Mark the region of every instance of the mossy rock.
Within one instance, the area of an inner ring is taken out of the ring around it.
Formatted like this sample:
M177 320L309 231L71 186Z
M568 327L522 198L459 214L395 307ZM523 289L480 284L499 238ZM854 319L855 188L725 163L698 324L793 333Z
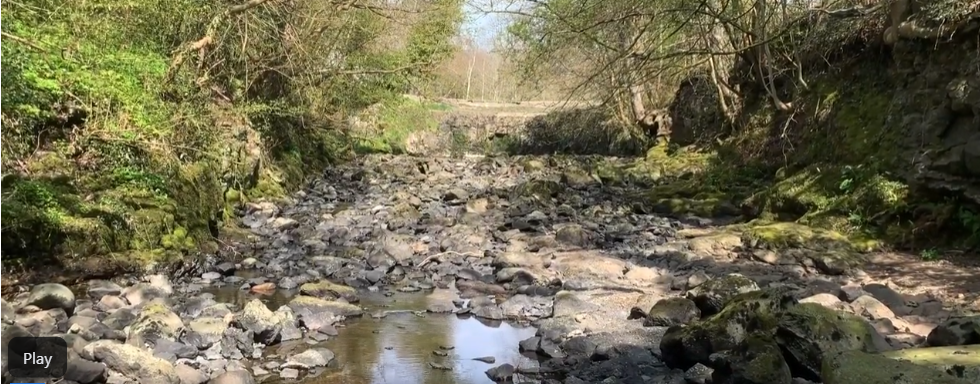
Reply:
M750 335L772 334L778 325L778 313L798 303L796 299L788 289L776 288L743 293L731 298L728 303L718 314L685 327L675 326L668 329L660 344L661 352L667 367L686 370L698 363L707 365L711 363L709 359L711 354L732 349L745 340Z
M874 328L870 323L855 315L836 311L815 303L804 303L793 306L779 315L776 339L782 349L787 360L793 369L795 376L818 381L824 355L834 351L854 350L875 353L890 349L888 343Z
M790 383L793 378L790 368L783 357L780 348L769 335L751 335L744 340L731 350L711 355L711 365L714 369L712 373L712 383L719 384L779 384Z
M759 290L759 286L752 280L740 274L731 274L724 276L710 279L687 293L687 298L693 301L700 311L701 316L705 317L715 315L728 305L729 301L738 295Z
M301 295L297 295L286 305L296 314L301 317L306 316L328 315L348 317L363 315L363 309L353 304L337 301L331 301L311 296Z
M306 283L300 286L299 290L300 294L321 298L333 299L342 298L349 302L357 302L358 298L356 290L351 287L334 283L327 280L320 280L322 281Z
M839 232L817 228L795 223L785 222L774 223L762 221L754 221L744 225L742 233L744 242L751 247L771 249L775 250L789 248L804 248L824 250L830 249L849 250L857 250L850 238Z
M965 384L977 382L954 376L935 368L906 361L893 359L881 354L875 354L858 351L834 351L824 356L821 368L821 379L824 384Z
M526 172L532 172L544 170L546 168L546 164L542 161L538 159L534 158L524 158L521 162L522 169Z
M534 198L540 200L548 201L553 197L559 194L565 188L558 182L553 180L541 179L534 179L518 185L512 189L510 195L513 200L518 200L522 198Z
M695 198L684 198L676 197L655 200L653 208L655 212L662 214L669 214L676 215L691 214L702 217L736 216L740 214L740 210L736 206L726 199L712 198L699 199Z
M882 355L890 358L907 361L920 365L931 367L945 372L953 376L966 379L975 383L980 382L980 345L967 345L965 346L954 346L915 348L884 352Z
M573 188L579 189L588 187L597 184L598 180L592 176L589 172L579 169L569 169L561 174L561 183Z

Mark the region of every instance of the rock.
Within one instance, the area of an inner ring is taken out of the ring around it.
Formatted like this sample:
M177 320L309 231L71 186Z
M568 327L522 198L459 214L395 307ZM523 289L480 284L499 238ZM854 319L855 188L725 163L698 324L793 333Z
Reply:
M700 318L701 312L693 301L686 298L674 297L658 301L647 313L644 323L645 326L657 326L668 327L676 325L686 325Z
M246 304L242 312L236 318L237 323L246 330L251 331L255 337L255 341L267 345L272 345L278 342L282 338L280 333L282 329L281 320L275 313L268 309L264 303L257 299L254 299Z
M494 364L496 360L495 357L491 356L488 356L484 357L480 357L474 358L471 360L478 361L489 364Z
M714 370L711 375L713 384L791 384L793 378L789 366L783 358L779 347L770 337L751 335L730 350L715 354L711 356L712 364Z
M801 303L813 303L821 305L828 308L835 309L842 309L846 305L838 297L828 293L820 293L815 295L804 298L798 301Z
M324 348L313 348L288 358L282 367L285 368L293 368L307 370L318 367L326 367L335 357L334 353L328 349Z
M426 309L428 312L439 313L450 313L456 310L456 306L454 302L456 295L452 290L436 288L433 292L426 296Z
M728 300L739 294L760 290L758 286L753 280L738 274L731 274L723 277L711 279L703 283L696 288L688 292L687 298L692 300L701 311L701 316L705 317L713 315L717 313L724 307Z
M190 321L187 326L188 331L181 338L182 341L199 349L204 350L221 341L225 332L229 327L229 322L222 318L202 317Z
M328 315L349 317L352 316L361 316L363 313L363 309L355 305L347 303L335 301L330 301L310 296L297 296L288 303L287 305L295 314L301 318L309 317L315 315Z
M306 295L333 300L333 299L342 298L350 303L357 302L358 298L355 289L348 286L333 283L326 280L322 280L318 282L306 283L300 286L300 293Z
M951 346L975 344L980 344L980 316L967 316L953 317L946 320L941 323L928 334L926 341L927 346Z
M120 295L123 289L120 285L107 280L90 280L86 283L88 287L87 291L89 298L94 301L98 301L107 296L116 296Z
M232 371L227 371L209 381L209 384L255 384L256 382L252 374L245 370L230 370Z
M44 310L57 308L62 309L69 315L73 314L76 303L74 293L67 287L61 284L49 283L36 285L32 288L29 296L23 305L32 305Z
M104 382L107 377L106 366L102 364L82 359L70 352L66 372L65 370L64 379L84 384L93 383L99 383Z
M907 361L891 359L883 355L851 350L853 351L835 351L824 357L820 376L824 384L918 384L922 383L937 384L966 384L972 381L955 377L933 368L919 365Z
M208 377L202 372L197 369L185 364L177 364L175 367L176 374L178 375L181 384L201 384L208 381Z
M912 308L909 307L905 298L902 294L885 285L876 283L863 285L862 289L880 302L887 306L894 315L901 316L905 316L911 313Z
M280 373L280 377L284 379L291 380L297 379L299 376L299 372L297 369L293 368L283 368Z
M822 357L831 351L852 350L874 353L890 350L888 343L869 323L859 317L850 314L833 311L818 304L805 303L793 306L778 315L778 323L775 335L777 342L783 350L786 360L793 369L793 376L819 382L822 363Z
M515 366L506 363L499 366L488 369L485 373L490 380L500 383L501 382L509 382L513 377L516 371Z
M887 306L870 295L865 295L859 297L849 304L854 311L854 312L873 320L884 319L890 319L895 318L895 313Z
M107 340L100 340L86 345L82 357L88 360L104 363L106 367L120 374L129 379L144 384L180 384L180 379L172 365L165 360L154 357L147 351L134 346Z
M133 286L128 287L123 290L122 295L128 303L134 306L137 306L155 299L163 299L169 296L167 292L160 288L147 283L140 283Z
M555 238L558 242L569 245L580 247L587 247L591 242L591 236L580 224L565 224L558 229L556 233Z
M677 326L670 327L662 338L660 345L662 359L668 367L686 370L698 363L711 365L709 358L712 353L730 350L743 341L748 334L762 334L774 332L779 314L783 311L796 305L796 299L788 292L775 289L768 289L740 294L729 299L729 304L725 306L721 312L704 320L685 327Z
M158 298L147 303L140 311L135 321L131 324L127 333L127 343L141 348L147 344L153 344L159 339L165 339L174 342L183 330L184 325L179 316L174 313L164 300Z

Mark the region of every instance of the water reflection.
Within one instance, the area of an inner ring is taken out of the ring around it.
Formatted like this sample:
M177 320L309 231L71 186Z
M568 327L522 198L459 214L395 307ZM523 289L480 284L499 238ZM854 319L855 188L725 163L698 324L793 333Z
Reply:
M530 327L513 326L507 323L453 315L424 313L420 316L414 312L425 309L427 303L426 294L397 294L390 297L375 293L362 295L359 303L368 314L383 311L389 312L385 318L377 319L367 316L357 319L349 319L339 329L340 335L321 344L336 353L336 363L321 374L301 382L307 384L398 384L407 383L430 384L485 384L494 383L484 374L487 369L507 362L519 368L538 367L537 361L518 352L518 342L534 335L536 330ZM255 298L259 298L273 310L288 302L295 292L280 290L271 295L257 295L232 285L212 287L204 291L214 294L219 302L229 302L241 306ZM304 342L298 340L276 348L270 348L269 352L288 355L305 350ZM496 362L490 364L472 359L492 356ZM264 382L273 384L292 382L275 377ZM452 369L446 370L432 368L430 362Z
M506 362L518 367L535 367L538 362L519 353L517 347L519 341L534 335L535 328L514 326L499 322L487 324L475 318L462 318L454 315L430 314L420 317L410 312L397 311L421 309L426 299L421 295L404 295L379 304L374 297L362 298L362 303L369 307L384 304L391 305L386 309L395 311L383 319L362 319L350 321L338 338L325 342L326 346L336 352L340 370L339 374L328 374L305 381L311 384L369 384L395 383L456 384L472 384L493 383L484 373L489 368ZM472 359L490 356L497 360L493 365ZM450 367L451 371L432 368L429 363ZM436 355L433 351L444 352L445 356Z

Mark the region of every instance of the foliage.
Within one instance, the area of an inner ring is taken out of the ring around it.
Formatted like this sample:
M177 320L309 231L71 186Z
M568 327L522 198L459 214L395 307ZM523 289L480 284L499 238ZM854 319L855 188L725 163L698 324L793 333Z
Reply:
M339 2L226 1L222 0L193 1L105 0L78 2L30 0L4 3L2 93L7 102L2 104L3 226L4 266L51 260L51 264L71 268L93 256L130 254L106 259L126 264L209 248L221 223L236 205L252 199L274 196L299 184L316 167L343 159L352 143L345 133L346 118L371 105L388 102L416 87L454 48L451 42L462 16L459 0Z

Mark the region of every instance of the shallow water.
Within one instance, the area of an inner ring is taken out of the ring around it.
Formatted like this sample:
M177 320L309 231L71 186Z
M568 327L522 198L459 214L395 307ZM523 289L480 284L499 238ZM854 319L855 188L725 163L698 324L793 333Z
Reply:
M522 355L518 350L518 342L535 334L536 328L449 314L413 313L425 309L427 300L424 293L399 293L389 297L376 293L362 294L359 305L365 308L365 314L387 311L388 315L380 320L367 316L350 319L338 325L339 335L320 344L336 353L336 359L327 370L316 376L300 381L309 384L382 384L386 383L453 384L473 384L494 383L484 374L487 369L505 363L521 368L537 368L538 362L531 356ZM286 303L292 293L280 291L268 296L254 295L230 285L205 291L215 295L216 300L241 305L255 298L261 298L273 310ZM491 356L496 360L492 365L474 359ZM276 377L264 383L277 383L294 382ZM284 346L295 353L305 348L299 345ZM447 370L431 368L429 362L452 368ZM281 352L283 349L272 347L269 352ZM433 354L436 350L445 352L447 356Z

